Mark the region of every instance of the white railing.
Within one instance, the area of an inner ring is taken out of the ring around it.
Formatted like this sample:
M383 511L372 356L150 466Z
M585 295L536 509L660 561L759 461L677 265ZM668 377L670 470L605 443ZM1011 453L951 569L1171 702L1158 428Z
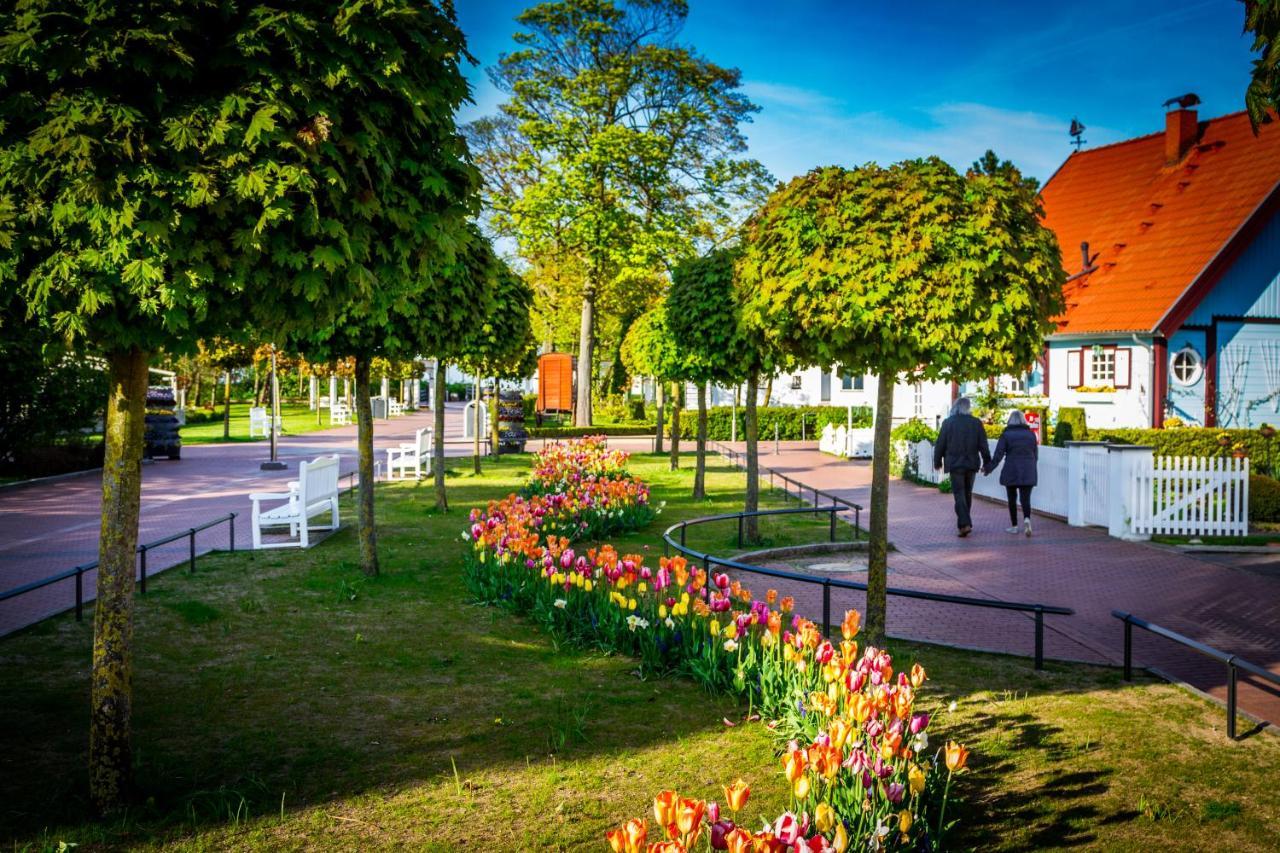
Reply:
M1074 526L1103 526L1118 538L1145 539L1154 534L1243 536L1248 534L1248 460L1201 457L1153 457L1149 447L1080 442L1066 448L1040 447L1037 485L1033 497L1033 510L1065 519ZM914 462L917 476L925 482L939 483L945 475L933 468L933 443L921 440L904 448ZM1007 494L999 482L999 467L988 476L977 476L974 494L1003 501Z
M1245 536L1248 532L1248 508L1249 459L1202 457L1159 457L1152 460L1152 465L1133 479L1135 516L1133 520L1134 532L1142 534Z

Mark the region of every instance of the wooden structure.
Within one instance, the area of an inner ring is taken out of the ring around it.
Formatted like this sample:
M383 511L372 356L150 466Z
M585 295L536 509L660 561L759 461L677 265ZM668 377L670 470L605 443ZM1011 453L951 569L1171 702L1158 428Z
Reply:
M537 407L539 412L557 412L572 413L574 404L573 389L574 372L573 357L567 353L548 352L541 355L538 361L538 396Z

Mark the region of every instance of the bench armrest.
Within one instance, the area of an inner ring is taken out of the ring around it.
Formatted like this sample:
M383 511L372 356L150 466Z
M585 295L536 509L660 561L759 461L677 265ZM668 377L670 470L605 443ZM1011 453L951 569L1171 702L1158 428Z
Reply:
M273 500L287 500L296 496L296 491L284 493L252 493L248 496L251 501Z

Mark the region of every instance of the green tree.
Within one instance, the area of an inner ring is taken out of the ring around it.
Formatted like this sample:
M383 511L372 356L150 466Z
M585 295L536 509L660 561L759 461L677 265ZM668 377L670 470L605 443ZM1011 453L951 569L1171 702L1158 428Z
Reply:
M721 384L746 383L744 436L747 446L747 474L744 512L758 510L759 480L757 403L759 394L759 378L762 373L772 373L786 365L783 355L770 347L768 339L754 333L744 325L742 306L747 297L737 271L743 250L735 247L718 249L675 270L667 303L667 322L679 348L698 377ZM695 480L694 497L703 496L706 419L705 395L699 393L698 468ZM744 530L749 541L758 538L757 518L747 517Z
M1272 119L1275 112L1280 109L1280 3L1275 0L1245 0L1245 18L1244 31L1254 36L1252 50L1260 54L1253 62L1250 83L1245 94L1245 102L1255 135L1262 124Z
M1054 235L1040 223L1041 206L1032 186L1012 169L960 175L936 157L882 168L873 164L852 170L830 167L815 170L778 189L753 221L741 271L747 296L745 309L750 326L801 362L874 373L880 378L875 424L867 612L868 631L873 642L882 642L885 626L889 444L894 386L897 378L969 380L1019 371L1034 361L1063 304L1060 255Z
M503 56L490 78L509 97L498 119L490 119L472 133L487 180L487 203L496 229L515 238L524 257L534 264L570 256L581 266L580 297L576 423L590 425L599 304L614 290L624 291L670 263L689 256L737 217L739 200L761 194L769 176L757 162L741 157L746 145L739 128L756 109L740 91L740 73L715 65L675 40L688 13L684 0L560 0L538 4L518 15L517 51Z
M653 377L657 386L657 441L656 452L661 452L661 439L664 429L663 399L665 385L675 383L672 398L671 466L674 471L679 465L679 420L683 389L685 366L685 356L680 350L667 322L668 313L665 300L661 300L638 318L631 326L620 349L620 356L630 375Z
M224 388L223 435L224 439L230 439L230 417L232 372L250 366L253 359L253 350L247 345L232 338L218 337L199 344L201 353L208 363L223 372Z

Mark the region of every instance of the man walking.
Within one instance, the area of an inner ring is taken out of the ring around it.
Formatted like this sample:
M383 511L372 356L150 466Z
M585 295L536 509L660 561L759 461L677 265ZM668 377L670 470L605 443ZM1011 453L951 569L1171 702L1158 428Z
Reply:
M966 397L961 397L954 404L950 416L943 422L934 449L934 469L941 468L950 475L959 536L966 537L972 530L971 512L973 487L977 473L988 465L991 459L987 438L981 421L971 414L971 401Z

